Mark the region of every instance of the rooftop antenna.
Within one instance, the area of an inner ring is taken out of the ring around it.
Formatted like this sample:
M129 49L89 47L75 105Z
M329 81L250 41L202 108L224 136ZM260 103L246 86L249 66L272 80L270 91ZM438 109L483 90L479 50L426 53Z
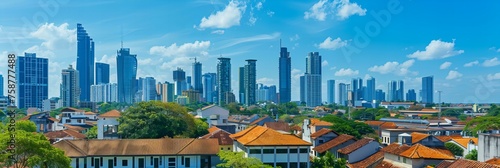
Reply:
M121 48L123 48L123 26L121 26Z

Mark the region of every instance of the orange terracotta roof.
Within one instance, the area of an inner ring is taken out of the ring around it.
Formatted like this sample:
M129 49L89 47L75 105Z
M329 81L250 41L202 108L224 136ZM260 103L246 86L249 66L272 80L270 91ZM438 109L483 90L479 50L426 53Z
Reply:
M376 153L360 161L353 164L348 164L349 167L356 168L363 168L370 167L376 163L384 159L384 152L379 151L379 152Z
M63 138L68 137L72 137L76 139L82 139L86 138L86 135L84 134L82 134L73 130L65 129L67 130L54 131L43 134L48 138L50 139Z
M381 128L392 129L397 128L397 125L393 122L386 122L380 126Z
M99 117L104 117L113 118L117 118L121 116L121 112L120 112L117 110L113 110L109 111L105 113L98 116Z
M309 136L313 139L315 139L321 136L329 133L332 132L337 135L340 135L334 131L330 129L324 128L320 129L322 130L317 131Z
M219 130L221 129L215 126L211 126L213 127L208 128L208 132L210 133L214 132L218 130Z
M484 162L486 163L494 165L500 166L500 158L499 157L495 157L491 159Z
M436 164L436 168L447 168L452 164L454 163L451 161L445 160L443 161L437 165Z
M83 132L81 131L86 130L86 128L78 126L73 126L68 124L64 124L64 128L65 127L68 129L73 130L79 132Z
M392 154L397 155L398 155L403 152L409 149L411 147L405 144L401 145L397 143L393 143L381 149L381 151Z
M32 115L28 115L24 117L19 120L29 120L31 116Z
M411 133L412 139L412 144L413 144L417 143L426 138L430 136L429 134L420 133L416 132L412 132L414 133Z
M478 138L453 138L452 140L461 145L462 147L467 148L467 147L469 143L469 142L473 141L472 142L477 145L478 144L477 141L478 143Z
M365 138L362 139L357 141L356 142L345 147L338 150L339 153L345 154L349 154L364 146L373 141L374 141L374 139L365 137Z
M371 126L379 126L385 123L383 122L385 121L366 121L363 123L365 123Z
M313 126L332 126L333 124L329 122L323 121L319 120L321 119L315 118L311 118L310 121L310 125Z
M225 131L226 130L219 129L205 135L199 138L203 139L207 139L214 138L218 139L219 145L233 145L233 141L230 137L231 134L230 133Z
M401 156L413 159L432 159L449 160L456 159L452 156L448 156L450 155L443 153L438 150L430 148L420 144L416 144L412 146L412 147L405 151L400 154L400 156Z
M458 160L451 162L451 165L450 162L441 162L440 164L436 165L436 168L473 168L471 167L478 168L499 168L500 166L499 166L492 164L477 161L465 159L458 159Z
M383 161L374 168L400 168L396 166L395 166L391 163L386 161Z
M91 112L85 112L85 115L95 115L97 113Z
M232 138L242 144L246 146L311 146L312 144L301 139L294 135L290 134L283 134L272 129L259 126L253 126L230 136Z
M329 141L318 146L312 149L315 151L320 152L318 153L323 153L330 149L335 147L346 142L350 140L355 140L353 136L345 134L342 134L337 137Z
M297 131L302 131L302 128L300 126L296 125L293 126L289 128L292 130Z
M435 136L436 138L443 142L447 142L453 139L452 138L452 137L445 135L441 136Z
M445 148L431 148L438 151L449 156L454 157L455 156L452 152Z

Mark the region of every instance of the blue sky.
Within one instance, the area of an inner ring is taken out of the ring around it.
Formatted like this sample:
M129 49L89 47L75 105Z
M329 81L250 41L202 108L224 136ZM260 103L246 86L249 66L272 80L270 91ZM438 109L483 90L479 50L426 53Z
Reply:
M203 72L215 72L217 59L220 55L231 58L232 68L232 88L237 93L237 68L245 64L245 59L257 59L257 82L278 85L278 71L279 41L291 51L293 88L299 88L298 77L305 72L305 57L308 52L319 51L323 59L323 100L326 101L326 80L333 79L348 83L351 78L372 76L376 78L378 89L387 90L387 82L391 80L405 80L405 89L421 89L420 77L431 75L435 76L435 89L443 91L442 100L448 102L500 102L499 92L500 80L500 32L499 1L490 1L479 3L472 1L462 1L451 3L439 1L390 0L386 1L352 0L300 0L292 1L246 0L144 1L96 1L50 0L45 1L13 0L3 2L0 6L0 56L0 73L7 74L7 53L36 52L38 56L49 58L50 68L49 96L59 96L60 71L76 61L76 24L81 22L96 44L96 61L111 63L111 81L116 81L116 53L123 38L124 47L131 48L131 52L139 56L139 77L153 76L159 81L172 81L172 70L179 66L191 75L191 57L197 57L203 64ZM293 89L292 100L299 100L298 89Z

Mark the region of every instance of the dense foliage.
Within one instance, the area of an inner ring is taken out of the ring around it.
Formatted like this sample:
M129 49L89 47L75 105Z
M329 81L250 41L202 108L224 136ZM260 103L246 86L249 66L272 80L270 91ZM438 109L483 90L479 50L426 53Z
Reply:
M97 137L97 126L93 126L93 127L89 129L90 130L85 133L87 139L96 139Z
M226 168L271 168L274 166L267 165L262 163L259 159L251 157L245 157L243 152L222 151L221 150L218 154L222 162L222 163L218 164L217 167Z
M102 114L115 109L121 111L119 110L124 109L130 106L130 104L124 103L112 102L108 102L110 103L103 103L99 104L99 106L98 110L99 114Z
M337 159L333 154L328 151L323 156L315 158L314 159L311 163L311 168L327 168L325 167L332 168L347 168L346 164L347 164L345 159Z
M465 159L473 160L477 160L478 154L477 150L475 149L474 149L468 153L465 157Z
M378 108L374 108L362 109L357 109L353 111L352 111L351 115L352 119L357 120L380 120L380 118L390 117L390 112L386 109L382 107Z
M482 117L478 117L473 119L468 122L467 123L464 129L464 130L469 131L473 134L472 135L477 137L477 134L480 133L490 130L499 130L500 128L500 116L484 116Z
M464 150L459 146L455 144L450 142L446 142L445 145L446 149L447 149L452 152L455 156L463 156L463 154Z
M354 136L359 139L363 137L365 135L371 134L375 132L370 126L365 123L361 122L357 122L343 118L333 115L328 115L322 118L321 119L321 120L333 123L332 129L341 134L346 134Z

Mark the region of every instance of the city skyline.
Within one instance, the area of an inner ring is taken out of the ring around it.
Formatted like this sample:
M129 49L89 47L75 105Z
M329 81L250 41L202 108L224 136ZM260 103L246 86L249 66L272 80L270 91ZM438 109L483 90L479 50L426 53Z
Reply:
M116 51L123 47L131 49L137 56L137 78L152 76L158 81L167 81L172 82L171 71L178 67L183 68L188 75L192 75L192 57L198 57L203 66L202 74L216 72L217 57L221 56L231 58L232 63L230 80L232 92L237 93L238 87L237 68L245 64L245 59L254 58L260 61L256 68L257 83L279 86L278 65L280 38L282 47L287 47L291 58L292 88L299 88L299 76L305 72L304 59L309 52L320 52L323 57L322 68L322 90L326 92L326 81L332 79L339 83L350 83L351 78L367 78L371 76L377 79L375 89L381 89L387 92L386 83L393 80L403 80L407 89L421 90L421 78L425 76L434 76L434 90L443 91L442 100L448 102L500 102L500 98L492 96L499 93L494 87L500 86L500 74L497 68L500 62L497 58L500 45L489 32L497 32L499 19L488 17L495 13L495 3L473 13L474 18L492 18L485 23L481 20L461 19L472 17L460 12L476 5L454 5L458 9L443 15L438 9L450 5L442 2L433 3L433 8L426 10L427 2L401 1L396 6L399 12L393 13L388 23L378 22L373 13L380 14L388 10L388 4L365 1L346 1L361 10L351 13L343 14L333 9L312 8L315 4L325 6L332 5L343 6L329 1L315 1L283 3L267 1L197 1L185 3L180 2L128 3L104 2L84 5L79 2L70 2L60 5L58 12L42 23L24 24L22 17L32 22L32 16L45 10L40 6L21 1L8 3L1 8L13 16L0 18L1 28L0 35L8 38L0 40L1 53L5 54L12 52L21 57L25 52L35 52L39 58L49 58L49 97L59 97L60 72L70 64L77 68L77 23L82 23L95 42L95 61L110 64L110 83L117 83ZM151 12L143 12L142 16L160 15L161 24L154 24L155 19L144 21L130 13L129 17L118 15L121 12L106 10L110 6L129 8L135 6L150 7ZM366 45L357 45L359 38L357 28L366 35L365 26L369 23L378 23L381 29L377 35L369 36L370 43ZM178 6L179 10L189 8L198 11L181 19L172 17L164 10L164 6ZM238 21L223 26L218 23L210 22L210 18L223 17L230 11L240 12L233 20ZM292 102L299 100L299 89L291 89ZM96 11L86 16L76 17L80 11ZM427 20L426 24L413 23L403 20L416 20ZM485 25L484 29L466 28L475 24ZM100 15L116 16L106 20L101 20ZM354 47L360 50L349 55L347 51ZM6 74L6 65L0 65L2 75ZM278 24L286 25L286 29L273 27ZM322 94L322 102L326 101L327 94ZM435 14L447 19L435 19ZM475 36L463 31L475 31ZM425 8L427 13L416 12ZM168 27L177 21L181 24ZM66 18L78 18L78 20L70 20ZM23 10L18 10L19 6L23 6ZM157 72L154 67L164 72ZM432 99L437 100L436 93Z

